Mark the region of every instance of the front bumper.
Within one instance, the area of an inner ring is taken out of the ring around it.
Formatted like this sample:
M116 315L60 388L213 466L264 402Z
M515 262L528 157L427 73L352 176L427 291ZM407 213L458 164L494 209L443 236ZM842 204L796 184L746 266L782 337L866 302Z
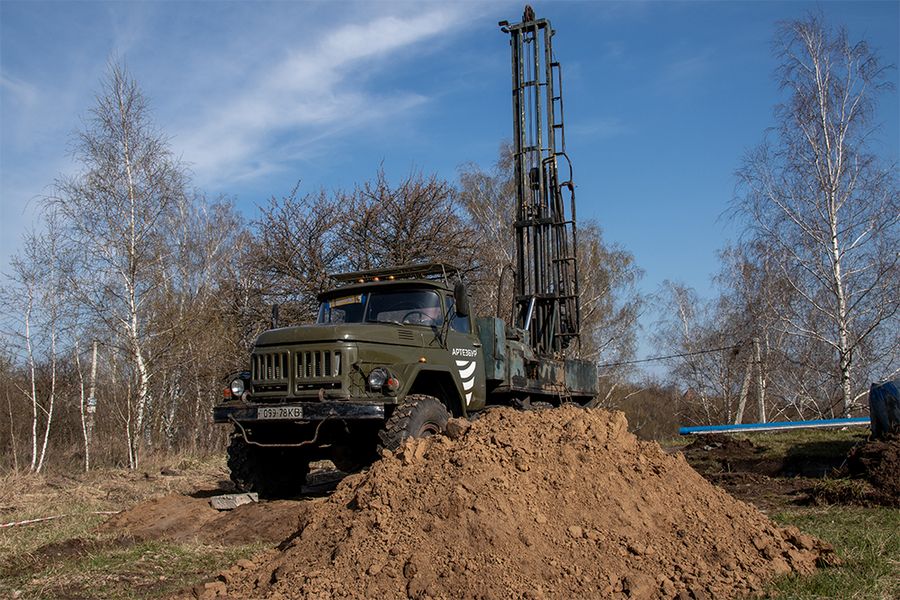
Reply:
M300 401L281 404L259 403L230 403L217 406L213 408L213 422L218 423L231 423L236 421L242 423L262 423L315 422L331 419L346 420L385 420L385 402L380 402L343 400L345 401Z

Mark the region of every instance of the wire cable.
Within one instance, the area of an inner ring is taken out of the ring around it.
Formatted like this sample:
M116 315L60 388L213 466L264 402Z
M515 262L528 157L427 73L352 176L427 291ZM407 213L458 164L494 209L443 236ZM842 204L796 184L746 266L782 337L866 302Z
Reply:
M642 359L602 364L597 365L599 368L620 366L664 360L668 359L685 357L710 353L736 349L740 348L743 344L740 343L729 346L702 350L691 352L652 357Z

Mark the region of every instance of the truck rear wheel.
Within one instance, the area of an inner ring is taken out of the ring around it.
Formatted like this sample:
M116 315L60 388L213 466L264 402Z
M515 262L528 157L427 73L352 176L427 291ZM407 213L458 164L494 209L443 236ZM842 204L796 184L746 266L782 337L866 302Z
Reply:
M228 465L232 481L239 491L254 492L265 498L280 497L287 497L299 495L309 470L309 459L299 450L292 448L271 448L255 446L246 443L241 435L236 434L232 436L228 451Z
M411 437L416 438L426 437L445 432L450 415L446 407L435 397L415 394L407 396L406 401L396 407L394 411L379 434L380 443L379 448L393 451L400 447L404 440Z

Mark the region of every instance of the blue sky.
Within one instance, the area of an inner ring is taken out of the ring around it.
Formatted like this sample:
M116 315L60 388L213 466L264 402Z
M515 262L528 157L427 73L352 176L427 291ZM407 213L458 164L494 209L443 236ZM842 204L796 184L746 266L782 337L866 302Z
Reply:
M227 194L249 219L269 196L287 194L299 179L302 191L349 186L373 175L381 162L395 180L415 168L454 178L460 165L471 161L489 167L511 130L508 45L496 22L520 20L523 2L118 2L1 2L0 7L0 196L4 234L0 238L0 270L5 270L22 232L32 221L35 202L58 175L72 171L71 136L90 107L109 58L122 57L149 98L156 124L170 136L173 149L191 166L196 186L212 195ZM680 280L709 295L719 249L738 232L721 216L731 198L742 154L761 140L780 95L773 78L772 36L776 22L820 9L831 23L847 26L852 39L866 38L887 63L900 64L900 2L544 2L535 2L536 13L551 20L557 32L554 49L564 68L567 141L578 187L579 217L597 219L608 238L630 250L646 273L641 289L652 293L664 279ZM895 91L881 100L878 152L897 163L900 134L898 95Z

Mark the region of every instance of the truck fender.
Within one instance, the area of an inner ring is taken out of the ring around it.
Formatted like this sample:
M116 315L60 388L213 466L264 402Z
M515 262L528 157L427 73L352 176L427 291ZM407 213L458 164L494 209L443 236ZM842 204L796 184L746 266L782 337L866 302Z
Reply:
M433 396L445 403L452 416L457 417L464 417L467 413L464 399L465 395L458 377L449 367L438 365L430 365L426 367L418 366L410 373L408 382L403 391L403 396L411 394L423 394Z

